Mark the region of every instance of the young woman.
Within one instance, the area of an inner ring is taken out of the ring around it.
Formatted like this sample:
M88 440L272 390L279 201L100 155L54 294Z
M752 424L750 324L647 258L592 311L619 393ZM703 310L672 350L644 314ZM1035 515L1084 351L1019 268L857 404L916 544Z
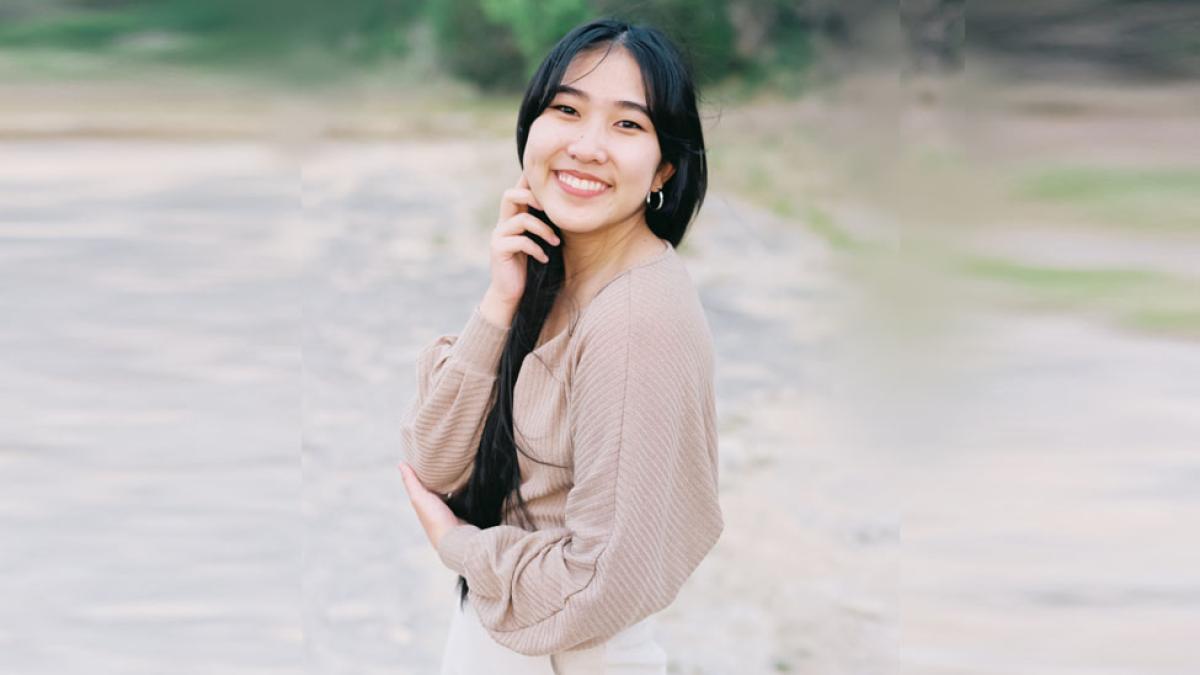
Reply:
M669 604L721 535L712 341L702 306L677 249L707 190L705 150L691 72L675 46L656 29L600 19L571 30L549 53L527 87L516 127L521 180L504 193L491 243L491 285L459 335L438 337L418 358L418 393L402 424L404 482L413 507L445 566L460 574L458 600L446 650L442 674L666 673L666 656L653 635L653 616Z

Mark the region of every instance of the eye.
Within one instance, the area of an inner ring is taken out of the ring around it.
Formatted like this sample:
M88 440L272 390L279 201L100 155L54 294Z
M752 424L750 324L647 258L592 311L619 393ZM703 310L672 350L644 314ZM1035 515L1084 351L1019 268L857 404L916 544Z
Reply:
M556 105L549 106L554 109L559 110L567 114L571 114L576 111L572 108L564 104L556 104Z
M628 120L623 120L618 124L623 124L627 123L633 126L629 127L622 127L628 129L643 129L640 125L635 122Z

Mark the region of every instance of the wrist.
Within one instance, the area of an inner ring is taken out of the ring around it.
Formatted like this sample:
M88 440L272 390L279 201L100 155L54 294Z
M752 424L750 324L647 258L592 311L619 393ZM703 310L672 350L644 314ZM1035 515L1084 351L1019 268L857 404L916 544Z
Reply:
M506 329L510 327L518 305L518 301L505 299L499 296L493 289L489 288L479 306L480 313L487 321L495 326Z

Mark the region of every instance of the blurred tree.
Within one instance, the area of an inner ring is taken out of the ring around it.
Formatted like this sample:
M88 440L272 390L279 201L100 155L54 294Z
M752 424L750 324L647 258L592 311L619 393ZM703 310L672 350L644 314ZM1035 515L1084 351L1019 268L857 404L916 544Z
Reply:
M450 0L430 3L430 14L434 22L440 53L449 71L484 87L494 89L513 89L521 86L553 45L574 26L596 17L613 16L637 23L644 22L658 27L673 37L692 57L701 83L720 79L734 68L733 33L726 0L667 0L651 3L628 0Z
M591 13L586 0L482 0L482 10L493 22L507 26L514 37L524 62L524 76L530 77L545 55L563 35L577 25L591 19Z
M192 38L173 57L184 60L286 59L296 51L323 52L335 58L363 61L404 53L406 27L418 15L424 0L344 0L336 4L315 0L136 0L61 0L43 5L40 12L28 12L0 26L0 45L52 47L95 50L111 47L131 36L148 33L171 34Z
M512 30L507 24L491 19L482 10L479 0L438 0L427 5L428 16L433 25L438 55L448 72L475 84L486 90L513 90L524 84L525 62Z
M980 3L971 5L971 32L968 47L1001 62L1016 75L1037 77L1057 73L1077 75L1081 72L1102 70L1143 79L1147 77L1192 79L1200 75L1200 3L1195 0L1044 0L1028 7L1023 3Z
M660 27L689 51L702 84L740 73L748 81L778 87L794 75L802 79L822 43L841 44L841 51L821 54L823 64L851 66L858 57L880 49L878 28L904 27L916 68L960 68L964 49L972 49L1027 73L1042 73L1054 65L1114 69L1134 75L1191 76L1200 70L1200 4L1197 0L1043 0L1037 3L976 3L971 6L971 39L965 36L965 0L755 0L341 0L335 3L324 0L0 0L0 48L56 48L90 52L121 51L122 57L177 61L219 67L283 63L296 72L321 71L336 77L340 67L405 56L409 47L405 41L416 21L433 28L437 53L447 72L490 89L517 89L556 40L572 26L595 16L611 15Z
M963 53L966 25L966 0L900 0L900 16L907 40L910 66L916 73L961 71L963 65Z
M298 9L293 1L291 6L304 12L302 21L306 29L301 31L302 36L311 31L330 52L347 57L356 62L371 62L390 56L402 55L406 49L405 37L408 24L422 7L418 0L356 0L331 3L320 0L306 0ZM281 15L287 11L281 6Z
M704 84L722 79L737 66L734 26L731 21L729 3L725 0L661 0L657 2L645 2L633 0L593 0L594 16L611 15L636 23L644 22L656 27L672 37L688 54L694 65L698 82Z
M730 16L736 35L734 47L739 70L752 83L763 83L770 81L772 85L791 91L797 89L815 58L814 42L824 36L839 36L837 32L842 26L837 21L838 16L819 2L800 2L792 0L730 0Z

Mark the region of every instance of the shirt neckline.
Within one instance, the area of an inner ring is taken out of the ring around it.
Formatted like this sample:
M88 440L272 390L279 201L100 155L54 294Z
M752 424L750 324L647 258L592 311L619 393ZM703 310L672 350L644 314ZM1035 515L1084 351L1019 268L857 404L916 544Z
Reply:
M676 250L673 244L668 240L660 239L665 245L664 250L650 258L630 266L619 272L601 286L581 311L574 322L570 322L567 327L538 346L531 350L530 354L541 353L562 338L573 334L575 327L603 292L618 279L637 269L655 264L675 254Z

